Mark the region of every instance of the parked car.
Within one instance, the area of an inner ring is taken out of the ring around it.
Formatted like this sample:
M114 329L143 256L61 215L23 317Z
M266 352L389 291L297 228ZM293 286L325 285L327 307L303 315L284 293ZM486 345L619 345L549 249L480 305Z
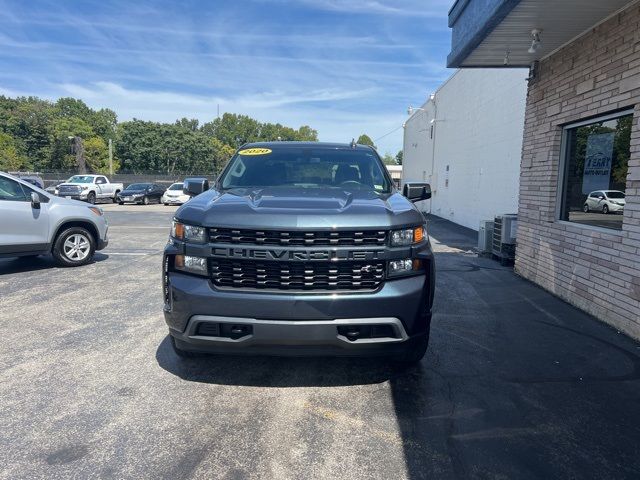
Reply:
M0 230L0 257L19 257L52 254L57 264L61 266L76 266L83 265L91 261L95 251L103 249L108 245L107 235L108 225L101 209L78 201L57 197L25 181L11 175L0 172L0 216L2 223Z
M432 197L428 183L405 183L404 196L397 191L375 148L361 145L308 142L272 142L244 145L233 157L211 190L206 178L184 180L184 189L195 197L177 210L163 260L164 313L174 350L178 356L192 356L200 352L308 355L390 355L409 365L424 357L428 344L435 284L435 265L423 215L413 203Z
M186 203L190 199L189 195L183 192L183 182L178 182L172 184L165 192L161 200L164 205L180 205Z
M118 193L123 190L123 183L111 183L104 175L75 175L64 183L58 185L58 196L86 201L93 204L99 199L107 199L116 202Z
M149 183L136 183L128 186L119 193L117 200L120 205L127 203L132 203L148 205L150 203L160 203L162 197L165 192L165 188L157 184Z
M40 188L44 188L44 181L42 177L38 175L34 174L26 173L19 173L14 175L22 180L27 182Z
M583 206L583 212L588 213L591 211L598 211L605 214L612 213L623 212L626 203L625 198L625 193L621 191L611 190L592 191L588 196Z

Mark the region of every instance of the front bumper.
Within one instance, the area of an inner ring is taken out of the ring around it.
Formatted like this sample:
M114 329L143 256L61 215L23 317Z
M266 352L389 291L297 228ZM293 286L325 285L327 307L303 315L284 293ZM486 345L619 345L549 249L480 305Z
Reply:
M189 200L189 197L180 196L176 197L170 196L163 196L161 200L161 202L165 204L176 205L181 205L185 203Z
M58 195L62 198L66 198L76 200L82 201L86 201L88 197L88 193L72 194L73 195L63 193Z
M612 213L623 213L624 211L624 205L619 205L611 203L609 205L608 203L609 211Z
M144 196L118 196L116 200L120 203L141 203L143 200Z
M214 353L236 353L294 355L325 355L400 354L410 340L401 321L397 318L361 318L312 321L274 320L198 315L191 317L184 332L170 332L175 339L179 348L190 351L198 351ZM373 338L349 339L344 333L344 328L357 327L386 327L390 335ZM204 324L206 332L210 332L212 327L218 333L224 325L227 332L233 328L246 330L235 336L219 336L203 335L201 329Z
M401 353L414 338L429 331L433 290L433 264L431 260L427 274L386 281L380 289L371 292L283 293L252 292L216 289L207 278L172 272L166 273L167 285L164 315L170 332L181 349L217 353L229 352L258 354L333 355L393 355ZM198 335L198 325L203 322L251 325L252 335L237 341L231 341L227 338ZM337 328L345 325L374 325L379 323L392 326L395 335L383 338L366 338L347 341Z

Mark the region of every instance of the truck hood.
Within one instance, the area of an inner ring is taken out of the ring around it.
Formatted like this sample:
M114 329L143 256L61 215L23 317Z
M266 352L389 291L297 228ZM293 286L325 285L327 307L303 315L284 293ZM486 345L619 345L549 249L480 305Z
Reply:
M414 205L399 193L380 194L370 190L346 190L338 188L317 188L269 187L268 188L234 189L222 192L214 190L210 190L194 198L176 211L176 219L185 223L210 227L277 229L373 228L387 228L424 223L424 218Z

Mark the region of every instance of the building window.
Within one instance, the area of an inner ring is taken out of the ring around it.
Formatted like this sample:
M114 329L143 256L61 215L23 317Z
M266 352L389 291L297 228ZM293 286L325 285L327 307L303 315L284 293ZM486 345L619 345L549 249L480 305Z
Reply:
M563 140L564 150L560 219L588 225L621 230L623 217L627 171L630 154L630 138L633 115L629 111L624 113L605 117L565 127Z

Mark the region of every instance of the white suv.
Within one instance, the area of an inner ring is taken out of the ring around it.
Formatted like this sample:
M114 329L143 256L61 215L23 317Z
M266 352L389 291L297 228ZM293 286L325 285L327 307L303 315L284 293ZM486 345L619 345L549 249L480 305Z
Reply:
M591 211L598 211L606 214L610 213L623 212L625 204L625 193L620 191L610 190L603 190L599 191L590 192L583 206L583 212L588 213Z
M104 249L108 245L107 235L108 225L101 209L83 202L58 197L22 180L0 171L0 258L34 256L51 253L60 266L79 266L90 262L96 250Z

